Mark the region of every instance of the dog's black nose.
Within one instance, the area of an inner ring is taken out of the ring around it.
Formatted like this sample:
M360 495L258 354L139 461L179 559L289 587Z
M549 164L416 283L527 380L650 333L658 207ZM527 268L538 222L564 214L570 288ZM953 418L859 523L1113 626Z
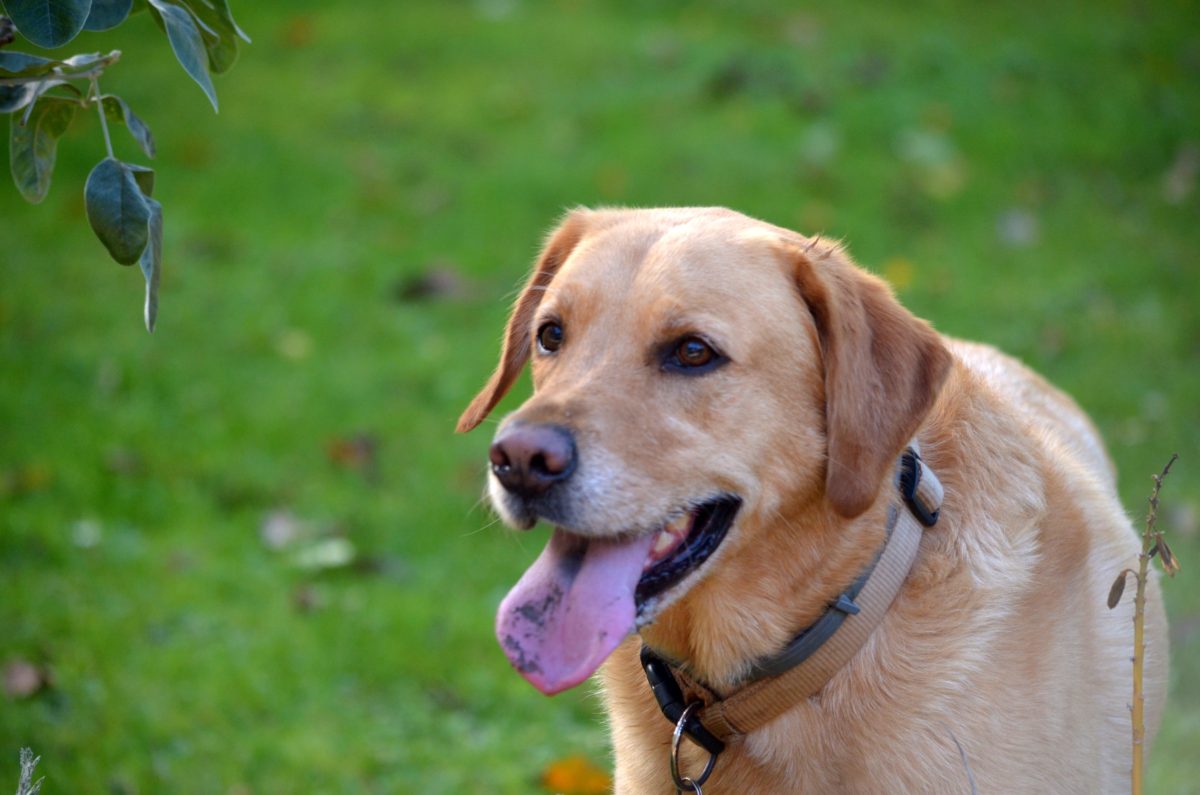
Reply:
M494 440L489 453L492 470L505 489L521 497L528 498L543 494L550 486L569 477L574 469L576 460L574 440L570 431L560 426L544 424L526 424L516 423L503 429Z

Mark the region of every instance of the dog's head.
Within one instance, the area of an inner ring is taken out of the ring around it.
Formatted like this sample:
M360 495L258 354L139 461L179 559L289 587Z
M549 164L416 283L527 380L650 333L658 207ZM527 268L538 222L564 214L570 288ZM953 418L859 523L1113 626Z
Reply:
M930 409L950 358L934 331L899 306L884 283L854 267L840 249L723 209L576 210L552 233L508 322L498 369L459 420L460 432L478 426L532 359L534 395L501 423L490 450L489 494L498 513L511 525L527 529L540 519L557 526L544 551L500 606L497 635L514 666L542 692L557 692L586 680L628 633L686 600L724 560L763 546L754 536L801 504L821 503L834 516L854 518L874 503L897 455Z

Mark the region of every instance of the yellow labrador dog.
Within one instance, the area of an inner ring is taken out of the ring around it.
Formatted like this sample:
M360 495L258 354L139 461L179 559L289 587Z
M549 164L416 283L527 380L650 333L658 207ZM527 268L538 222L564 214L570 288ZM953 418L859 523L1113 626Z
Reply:
M460 419L459 431L478 426L531 360L535 394L501 423L491 448L490 497L501 518L520 529L544 520L555 527L545 549L499 607L497 637L516 670L547 695L575 686L600 669L615 751L617 793L914 793L1093 793L1127 791L1130 767L1131 599L1110 612L1105 596L1119 570L1134 565L1139 545L1115 493L1114 472L1093 424L1069 398L1023 366L991 348L941 336L900 306L883 282L856 267L841 248L724 209L574 210L551 235L509 321L497 370ZM1156 728L1165 699L1166 629L1158 584L1148 587L1146 725Z

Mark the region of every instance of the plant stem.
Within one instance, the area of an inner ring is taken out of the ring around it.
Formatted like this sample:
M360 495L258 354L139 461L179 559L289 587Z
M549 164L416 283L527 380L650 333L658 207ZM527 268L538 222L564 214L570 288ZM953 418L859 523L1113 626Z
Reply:
M86 68L79 70L69 62L61 62L48 73L29 76L0 78L0 85L15 86L41 82L52 79L71 80L77 80L90 79L99 75L108 67L119 61L122 54L120 50L114 50L97 60L90 62Z
M55 73L21 77L0 78L0 86L17 86L38 83L51 79L74 80L90 79L103 73L104 65L91 70L74 73Z
M1159 502L1158 497L1162 484L1178 454L1172 456L1160 474L1153 477L1155 484L1150 497L1145 529L1142 536L1142 550L1139 556L1135 602L1134 627L1132 726L1132 746L1133 754L1131 774L1131 792L1135 795L1142 795L1143 791L1145 725L1144 720L1144 701L1143 682L1145 647L1144 633L1145 591L1148 580L1151 553L1157 543L1155 527Z
M1149 543L1150 535L1147 531L1143 536L1143 548L1139 558L1135 603L1132 714L1132 746L1133 754L1131 776L1131 795L1142 795L1142 789L1144 758L1144 705L1143 682L1144 642L1144 617L1145 587L1147 579L1149 562Z
M102 129L108 158L115 159L114 153L105 113L98 85L98 78L92 75L91 79L92 95L98 109Z

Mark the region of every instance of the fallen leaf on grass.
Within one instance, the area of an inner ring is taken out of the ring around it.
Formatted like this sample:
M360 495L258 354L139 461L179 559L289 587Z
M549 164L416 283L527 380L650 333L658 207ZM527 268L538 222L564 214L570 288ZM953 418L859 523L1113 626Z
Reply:
M996 234L1001 243L1014 248L1023 248L1036 243L1039 236L1039 227L1037 219L1030 211L1022 208L1012 208L1002 213L996 220Z
M517 5L514 0L477 0L474 4L477 13L486 20L493 21L498 21L509 17L516 9Z
M323 590L319 589L314 585L308 583L297 586L293 591L291 597L292 606L298 613L310 613L325 607L328 601Z
M281 549L293 543L305 534L305 528L296 518L292 512L286 509L278 509L267 514L260 528L260 538L266 547L276 550Z
M896 145L900 156L908 164L916 186L931 198L945 200L957 194L965 187L967 180L966 162L947 135L936 131L916 129L907 129L899 134Z
M53 476L49 467L43 464L35 463L0 473L0 497L21 496L26 494L44 490L50 486L53 480Z
M889 76L892 71L891 59L885 54L880 52L870 52L862 55L851 66L849 71L852 80L861 87L870 88L878 85Z
M7 663L3 672L3 687L6 696L13 699L23 699L31 697L50 684L49 672L41 667L22 659L15 659Z
M109 449L105 456L105 466L108 471L114 474L126 476L139 475L144 469L144 464L140 455L135 451L124 448L118 447Z
M293 558L294 564L300 568L310 570L323 570L341 568L351 564L355 561L357 553L355 547L348 539L336 537L319 540L297 551Z
M434 262L423 273L399 279L393 287L393 294L396 300L402 302L416 302L441 299L460 299L466 296L469 291L468 282L450 262Z
M265 547L278 552L288 553L290 563L300 569L314 572L351 567L364 573L378 573L386 566L377 559L360 554L354 543L345 537L343 528L336 523L318 527L315 523L298 518L289 508L280 508L267 513L260 527L260 537ZM306 592L303 586L293 593L293 604L298 610L305 611L323 606L324 599L316 592Z
M289 328L281 332L276 340L276 347L279 354L285 358L294 361L299 361L308 357L313 349L312 339L308 333L301 329Z
M426 693L430 700L439 710L446 711L459 712L467 710L470 706L466 699L451 687L444 685L433 685L426 688Z
M910 259L903 257L892 257L883 264L883 276L897 290L902 291L909 287L913 282L915 274L915 267Z
M842 140L841 132L834 124L824 121L819 121L809 126L800 139L800 155L802 162L810 168L819 169L826 169L831 167L841 148Z
M360 472L370 481L376 481L378 474L378 438L372 433L359 433L352 436L334 438L327 443L326 452L328 459L335 465Z
M623 164L610 162L602 165L597 169L594 175L594 183L601 196L608 200L617 200L624 196L628 185L628 172Z
M798 226L807 234L817 234L824 233L832 227L834 222L834 209L832 205L826 202L818 200L809 200L801 207L798 214Z
M187 550L177 549L171 551L168 555L165 562L165 567L167 571L173 574L179 574L192 569L195 564L194 557Z
M804 11L793 15L782 24L782 33L784 40L793 45L800 47L814 47L820 43L824 32L821 24L815 16Z
M1168 203L1175 205L1179 204L1186 200L1194 190L1200 170L1200 148L1193 144L1182 146L1174 160L1162 177L1162 190L1164 198Z
M83 518L72 524L71 531L72 541L77 547L87 549L93 548L99 545L103 538L103 527L100 522L92 518Z
M542 787L559 795L605 795L611 791L612 783L610 775L583 756L576 755L557 760L546 767L542 774Z
M286 47L294 49L306 48L315 41L316 27L311 16L302 14L294 16L286 22L282 29L282 41Z

